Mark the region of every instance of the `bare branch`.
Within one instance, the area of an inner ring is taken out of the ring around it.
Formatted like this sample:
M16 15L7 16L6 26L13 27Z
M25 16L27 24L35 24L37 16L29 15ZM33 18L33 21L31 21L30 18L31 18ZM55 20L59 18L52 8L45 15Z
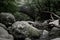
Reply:
M50 15L52 20L54 20L53 16L52 15L51 13Z
M47 13L52 14L56 17L60 19L60 16L59 16L52 12L46 11L41 11Z

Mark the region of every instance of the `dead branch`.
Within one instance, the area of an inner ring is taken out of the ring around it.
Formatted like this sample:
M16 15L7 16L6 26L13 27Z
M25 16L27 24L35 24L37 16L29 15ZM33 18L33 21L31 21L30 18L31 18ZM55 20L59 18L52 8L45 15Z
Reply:
M51 13L50 15L52 20L54 20L53 16L52 15Z
M60 16L59 16L52 12L46 11L41 11L43 12L51 14L60 19Z

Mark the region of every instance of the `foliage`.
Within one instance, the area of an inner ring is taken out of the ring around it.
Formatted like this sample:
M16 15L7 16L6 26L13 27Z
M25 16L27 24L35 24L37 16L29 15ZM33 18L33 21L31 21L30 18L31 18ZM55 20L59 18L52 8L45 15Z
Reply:
M46 15L44 16L41 16L47 18L45 17L47 14L46 13L48 13L43 11L47 11L52 12L57 14L57 10L58 12L60 9L60 7L59 9L60 6L59 5L60 3L60 1L58 0L32 0L30 4L28 0L25 5L27 5L27 8L24 7L24 9L27 11L23 11L25 10L21 11L23 12L31 17L33 20L34 21L40 20L41 14L44 14L42 15L46 14ZM50 12L49 14L51 14ZM26 10L26 9L27 9L28 10ZM29 12L28 13L28 11L29 11ZM43 19L44 19L44 18L43 17Z
M49 11L49 12L53 12L57 14L60 15L59 13L60 13L60 5L59 4L60 4L60 0L26 0L26 1L24 0L22 1L22 0L0 0L0 3L1 5L0 5L0 12L11 12L11 13L14 13L15 16L17 17L18 15L16 12L20 11L20 12L24 13L22 15L28 15L27 17L29 16L31 20L32 19L33 21L38 21L41 20L41 14L45 14L45 13L42 13L43 11ZM21 18L22 16L20 16ZM19 19L18 17L17 19ZM23 20L25 20L25 18ZM45 16L42 16L45 17ZM22 7L23 7L23 8ZM23 9L23 10L22 9ZM22 10L22 11L21 11ZM16 13L16 14L15 13ZM44 18L43 19L44 19Z
M15 0L0 0L0 12L8 12L15 13L16 10L17 12L17 8Z
M21 13L17 12L15 13L14 14L14 15L17 21L21 21L24 20L22 21L26 20L24 21L31 20L29 16L25 14L20 12Z

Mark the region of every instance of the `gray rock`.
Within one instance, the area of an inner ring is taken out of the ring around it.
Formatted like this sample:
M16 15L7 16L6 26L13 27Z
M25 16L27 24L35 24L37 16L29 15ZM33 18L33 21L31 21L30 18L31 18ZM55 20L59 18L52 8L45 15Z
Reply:
M60 38L56 38L54 39L50 39L53 40L60 40Z
M40 40L48 40L49 38L48 39L49 35L49 32L47 30L43 30L43 34L41 35Z
M25 38L25 40L32 40L29 38Z
M35 21L36 22L30 21L25 21L27 22L34 27L38 29L43 29L42 24L41 22Z
M26 22L27 21L19 21L15 22L12 26L14 28L11 28L16 30L14 31L16 31L23 34L27 37L38 37L42 34L42 30L39 30Z
M2 28L7 29L5 25L1 23L0 22L0 27L4 27Z
M3 27L0 27L0 40L13 40L13 36L8 33Z
M10 13L0 13L0 23L2 23L8 26L9 25L10 25L15 22L15 17Z
M50 34L51 38L53 38L60 37L60 28L55 27L51 30Z

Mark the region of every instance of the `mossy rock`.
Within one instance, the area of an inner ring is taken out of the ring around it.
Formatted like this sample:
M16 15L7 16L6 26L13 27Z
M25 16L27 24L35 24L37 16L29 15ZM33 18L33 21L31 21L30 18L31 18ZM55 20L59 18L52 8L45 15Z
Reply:
M12 26L13 28L12 29L16 30L16 31L21 33L28 37L38 37L42 34L42 30L39 30L26 22L27 21L19 21L15 22Z
M10 13L0 13L0 23L2 23L6 25L10 25L15 22L15 17Z

